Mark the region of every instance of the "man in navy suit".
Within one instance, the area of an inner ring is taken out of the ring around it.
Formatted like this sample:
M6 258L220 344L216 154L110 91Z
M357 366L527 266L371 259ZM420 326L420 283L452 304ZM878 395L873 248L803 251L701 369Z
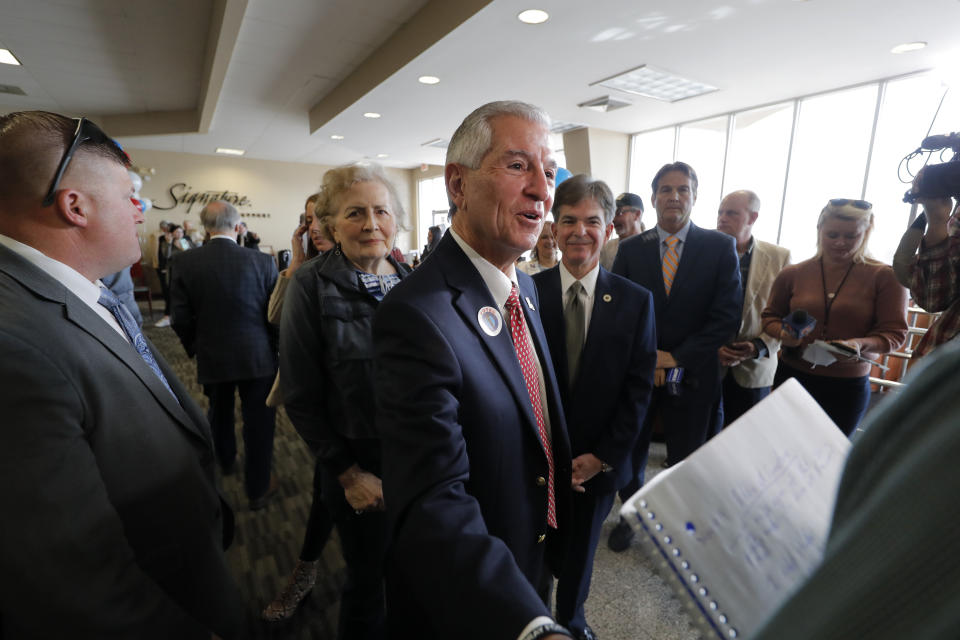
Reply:
M450 140L445 175L448 197L457 207L450 230L424 263L385 297L373 321L379 428L383 453L383 490L390 540L386 561L387 617L391 637L529 639L571 637L551 619L548 604L551 566L563 555L564 533L570 526L571 463L569 444L556 380L539 315L536 289L529 277L514 270L515 259L535 245L553 198L556 164L549 146L549 117L538 108L520 102L496 102L481 107L467 117Z
M267 308L278 274L273 258L261 252L245 250L236 243L240 215L230 203L215 200L205 206L199 217L211 239L200 248L177 254L171 263L172 325L188 354L197 358L198 379L210 401L209 419L213 432L216 452L222 471L232 473L236 456L234 425L234 395L237 390L241 399L245 459L244 474L246 492L253 510L263 508L274 489L271 485L271 467L276 410L265 405L277 371L277 329L267 321Z
M574 486L578 488L573 496L569 550L559 573L556 600L558 621L584 640L596 640L585 618L584 604L588 595L594 555L603 522L610 511L617 489L628 482L632 474L631 454L641 431L652 389L656 355L653 302L650 291L604 269L599 263L602 249L613 228L614 198L607 184L579 174L563 182L557 190L553 207L553 230L563 257L560 265L533 276L540 296L540 311L559 383L571 444Z
M612 270L649 289L653 293L657 331L657 368L655 372L655 388L641 438L634 452L632 480L619 494L624 501L642 486L653 420L659 419L665 433L668 464L680 462L705 442L711 420L713 404L719 393L719 348L734 338L740 326L741 284L734 238L718 231L699 228L689 220L697 195L698 180L694 169L682 161L662 166L652 181L652 200L657 213L657 227L622 242ZM628 524L622 520L610 535L610 548L620 552L628 547L633 535Z

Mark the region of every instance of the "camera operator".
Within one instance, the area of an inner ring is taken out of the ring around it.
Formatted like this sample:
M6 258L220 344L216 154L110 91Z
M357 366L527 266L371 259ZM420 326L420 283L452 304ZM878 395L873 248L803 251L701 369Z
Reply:
M894 259L894 263L898 278L909 289L915 304L930 312L944 312L932 325L913 351L913 358L921 357L940 345L954 338L960 331L960 239L949 233L949 223L953 209L953 200L949 197L926 197L918 194L916 201L923 207L927 226L923 233L923 215L905 233ZM919 194L924 171L920 170L915 180L912 191ZM918 237L921 233L919 248L917 253Z

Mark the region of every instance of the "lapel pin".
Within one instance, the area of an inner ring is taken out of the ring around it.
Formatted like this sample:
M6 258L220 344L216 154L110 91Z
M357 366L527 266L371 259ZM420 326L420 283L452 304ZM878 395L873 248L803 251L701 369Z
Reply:
M527 305L531 311L535 311L536 310L533 304L528 296L525 296L525 300L527 304Z
M604 294L602 297L603 301L606 302L611 302L612 298L613 297L609 294Z
M493 337L497 336L500 332L502 328L503 320L499 311L489 306L485 306L478 311L478 322L481 328L488 336Z

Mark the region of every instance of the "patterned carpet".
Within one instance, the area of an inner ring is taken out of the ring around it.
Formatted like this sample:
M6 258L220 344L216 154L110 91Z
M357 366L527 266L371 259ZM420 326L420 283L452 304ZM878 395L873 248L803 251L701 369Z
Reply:
M339 604L338 593L346 574L336 533L325 547L321 560L320 576L313 591L292 619L283 623L267 623L260 620L259 612L283 587L298 558L312 497L313 458L282 409L277 414L274 448L274 469L279 485L278 494L265 509L255 512L249 511L240 471L222 479L223 494L234 509L236 520L236 537L227 554L228 562L247 604L247 616L251 638L281 640L317 640L335 638ZM197 402L206 410L207 402L197 381L195 360L188 359L171 328L154 328L144 307L144 332L166 359ZM242 456L241 421L239 403L236 408L237 436Z

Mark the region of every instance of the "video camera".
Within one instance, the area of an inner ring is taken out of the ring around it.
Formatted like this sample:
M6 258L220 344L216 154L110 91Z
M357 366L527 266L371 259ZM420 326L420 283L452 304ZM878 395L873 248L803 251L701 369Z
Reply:
M950 161L940 164L925 166L921 177L916 186L916 192L912 189L907 191L902 201L913 204L922 198L942 198L947 197L960 198L960 133L955 132L948 135L936 135L925 138L921 143L921 147L907 157L909 158L925 151L941 151L949 148L953 150L954 154Z

